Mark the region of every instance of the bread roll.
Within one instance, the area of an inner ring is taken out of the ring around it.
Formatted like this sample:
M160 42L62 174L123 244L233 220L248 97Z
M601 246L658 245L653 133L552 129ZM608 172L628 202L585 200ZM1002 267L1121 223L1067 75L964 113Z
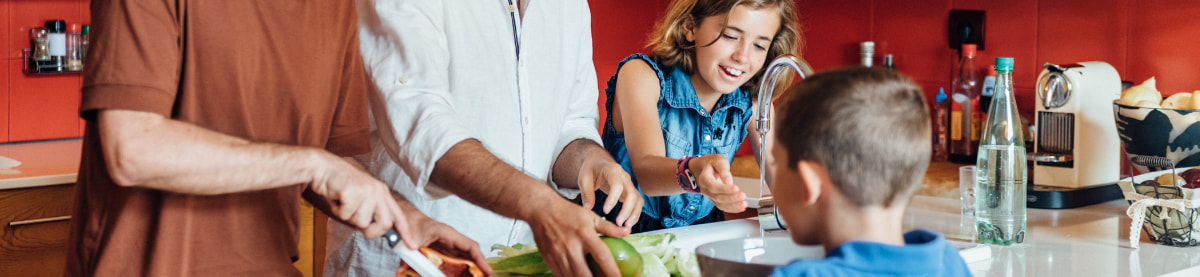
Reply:
M1195 90L1197 91L1191 92L1192 96L1190 99L1190 104L1188 108L1189 109L1195 109L1200 110L1200 90Z
M1183 179L1174 174L1168 173L1167 174L1163 174L1159 176L1156 180L1160 185L1167 186L1180 186L1186 183ZM1174 181L1172 181L1172 177L1176 177Z
M1172 95L1163 100L1161 104L1162 108L1175 109L1193 109L1193 94L1188 92L1181 92Z
M1140 84L1124 91L1118 103L1125 105L1141 107L1161 107L1162 97L1161 93L1157 90L1154 77L1152 77Z

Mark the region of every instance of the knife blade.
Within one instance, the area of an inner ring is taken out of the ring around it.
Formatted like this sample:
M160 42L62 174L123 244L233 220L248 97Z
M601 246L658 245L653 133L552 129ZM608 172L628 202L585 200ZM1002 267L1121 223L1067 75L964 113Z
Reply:
M401 243L401 237L393 230L388 230L383 236L394 252L397 253L406 264L423 277L446 277L446 275L442 272L425 256L416 250L410 249Z

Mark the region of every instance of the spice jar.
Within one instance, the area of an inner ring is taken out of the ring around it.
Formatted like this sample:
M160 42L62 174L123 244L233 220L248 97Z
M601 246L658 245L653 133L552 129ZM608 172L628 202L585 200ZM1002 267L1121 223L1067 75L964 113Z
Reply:
M72 71L76 72L83 70L82 49L81 38L82 36L79 24L71 24L66 34L65 61L65 67L66 71Z
M49 61L50 57L48 47L48 42L47 33L44 28L37 27L30 30L31 42L33 46L33 56L32 58L36 61Z

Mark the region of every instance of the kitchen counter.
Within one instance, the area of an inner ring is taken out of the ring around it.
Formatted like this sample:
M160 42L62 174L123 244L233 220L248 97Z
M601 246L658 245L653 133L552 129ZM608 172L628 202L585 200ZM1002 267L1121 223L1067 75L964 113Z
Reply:
M1123 213L1128 206L1126 201L1113 201L1074 209L1058 210L1029 209L1026 243L1011 246L988 246L992 257L967 264L970 270L975 276L1081 276L1092 277L1115 276L1200 276L1200 248L1182 248L1159 245L1149 241L1143 234L1139 249L1130 248L1128 238L1130 219ZM960 218L959 200L955 198L915 196L904 218L905 231L920 228L942 233L951 241L971 241L973 218ZM691 249L708 242L730 239L759 236L758 223L751 219L736 220L657 231L675 233L678 239L672 244L677 247ZM769 236L782 235L775 232Z
M63 140L43 141L0 144L0 156L6 157L20 161L21 165L15 167L10 170L0 170L0 190L75 183L80 160L82 139L65 139Z

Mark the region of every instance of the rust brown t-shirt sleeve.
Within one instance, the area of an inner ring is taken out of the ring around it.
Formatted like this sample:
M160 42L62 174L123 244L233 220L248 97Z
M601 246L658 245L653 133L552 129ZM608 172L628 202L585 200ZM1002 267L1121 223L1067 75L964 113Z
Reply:
M96 110L111 109L135 110L157 113L169 118L179 85L180 67L183 62L181 44L181 30L178 18L179 1L94 0L91 5L92 18L90 39L99 43L94 43L86 56L80 113L85 119L92 120Z
M357 32L357 26L350 24L345 32L348 36L343 64L338 105L336 109L330 130L330 134L325 146L325 149L337 155L348 156L366 153L370 149L369 138L368 105L367 106L365 69L360 53Z

